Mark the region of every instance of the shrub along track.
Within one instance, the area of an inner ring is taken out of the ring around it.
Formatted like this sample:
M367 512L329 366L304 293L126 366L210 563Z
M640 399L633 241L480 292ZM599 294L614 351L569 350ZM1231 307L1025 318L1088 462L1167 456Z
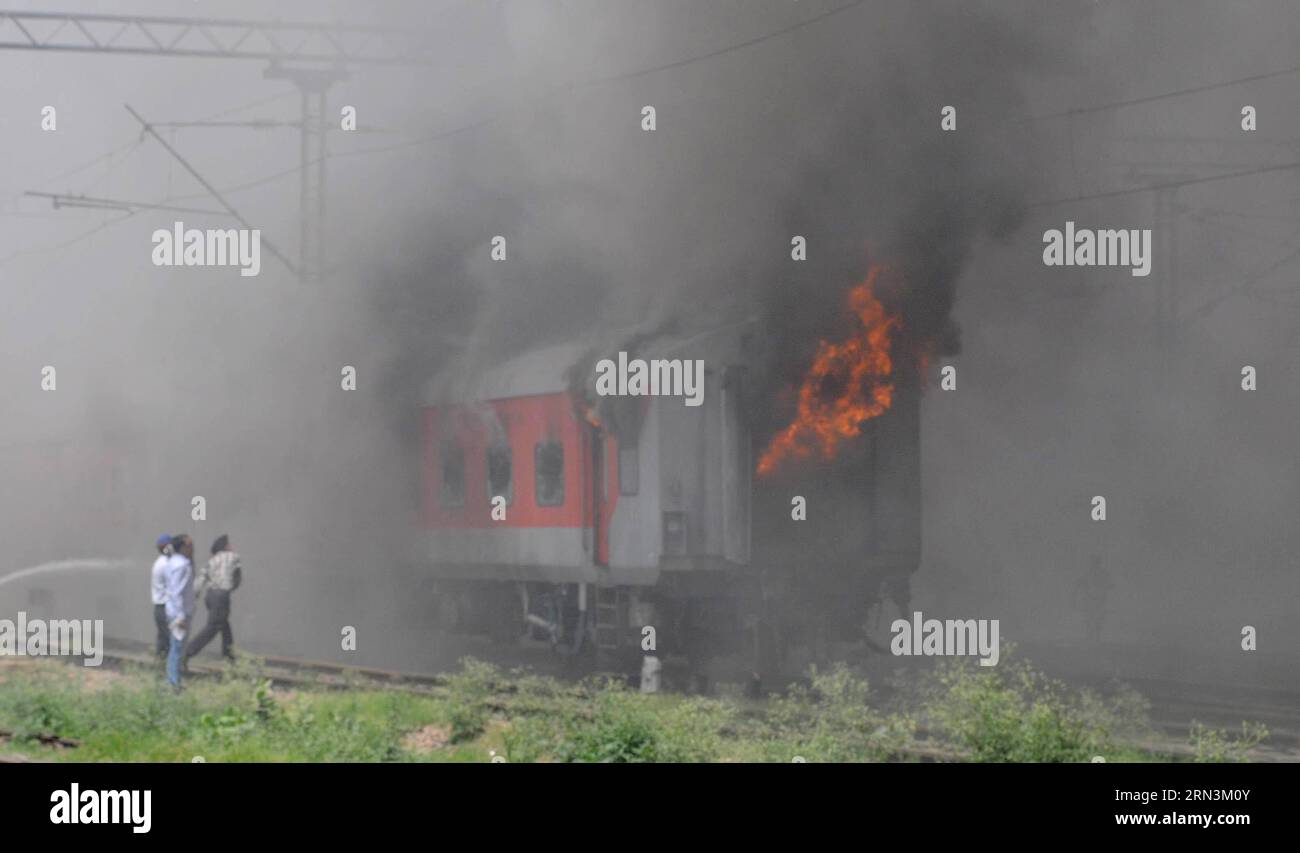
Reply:
M268 655L248 655L242 665L249 676L270 681L274 687L337 690L362 689L388 689L441 698L448 697L449 679L442 675L412 673ZM104 664L118 670L159 669L160 665L147 644L126 640L106 639L104 654ZM965 753L929 738L930 733L923 728L917 730L918 742L899 751L898 759L925 762L960 762L966 759ZM1162 739L1157 742L1133 742L1126 745L1157 756L1179 760L1191 760L1195 750L1184 742ZM486 710L508 714L518 711L509 700L517 691L515 685L505 682L492 685L481 701ZM232 672L230 665L191 660L189 678L219 678ZM1299 756L1275 749L1257 748L1250 751L1248 760L1265 762L1296 761ZM61 748L74 748L76 743L49 735L51 745ZM1253 709L1243 702L1237 709L1247 719ZM20 756L0 756L0 762L28 760ZM0 744L5 734L0 731Z

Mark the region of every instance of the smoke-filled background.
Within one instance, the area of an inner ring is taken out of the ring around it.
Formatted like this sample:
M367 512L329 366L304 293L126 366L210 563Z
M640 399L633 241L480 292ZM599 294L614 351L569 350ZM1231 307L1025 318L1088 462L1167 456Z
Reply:
M1001 619L1003 637L1067 651L1084 634L1075 588L1095 554L1114 579L1104 631L1153 671L1188 673L1213 659L1217 677L1246 681L1264 673L1238 651L1241 626L1259 628L1261 657L1296 648L1298 456L1296 170L1198 180L1297 161L1296 74L1096 110L1089 109L1292 67L1300 14L1288 3L1219 3L629 2L503 0L454 3L276 2L275 18L355 22L425 32L436 62L426 68L357 68L329 91L327 118L354 105L359 130L329 136L326 280L300 283L263 246L261 275L151 264L154 229L232 227L226 216L52 207L29 190L217 209L204 190L121 106L131 103L274 244L297 256L298 139L295 127L166 126L166 122L297 121L298 92L256 62L1 51L4 149L0 245L0 525L4 573L56 560L130 558L135 566L42 574L62 616L106 617L109 635L150 636L147 570L158 533L191 531L203 556L215 535L228 532L248 567L233 613L238 642L314 657L336 655L340 625L357 625L364 660L415 667L437 656L394 578L418 512L420 390L440 371L472 371L537 345L580 339L597 330L761 318L766 376L753 426L763 436L790 416L780 405L818 344L850 325L843 298L874 260L892 265L907 287L893 296L909 336L958 371L955 393L931 388L923 405L923 553L912 602L929 616ZM1153 273L1043 266L1041 234L1070 220L1082 227L1153 229ZM265 3L67 2L65 11L264 18ZM0 587L5 612L38 605L27 580ZM508 237L508 261L488 260L493 235ZM1258 369L1259 391L1240 390L1242 365ZM808 261L791 261L791 236L807 237ZM1242 132L1240 108L1258 109L1259 130ZM1090 520L1092 496L1108 498L1108 520ZM40 129L43 106L57 107L58 131ZM939 130L943 106L956 106L956 132ZM356 366L358 390L340 390L343 366ZM207 521L190 520L193 496L206 498ZM41 390L44 366L57 368L57 391ZM640 129L644 105L656 107L657 129Z

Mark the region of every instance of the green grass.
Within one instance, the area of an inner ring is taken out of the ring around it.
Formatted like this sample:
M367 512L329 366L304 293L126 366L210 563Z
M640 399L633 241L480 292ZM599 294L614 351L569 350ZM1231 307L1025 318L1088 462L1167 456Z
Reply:
M922 756L947 760L1057 762L1170 760L1133 745L1150 739L1144 700L1129 692L1104 699L1086 691L1071 691L1019 662L988 668L951 663L913 681L913 690L886 709L862 678L843 665L809 672L805 680L765 702L745 701L733 689L716 698L639 694L616 680L561 681L466 659L440 690L426 695L356 684L345 692L321 688L273 689L254 663L238 666L220 679L190 680L184 693L175 696L155 671L138 669L89 679L81 668L45 661L0 669L0 729L13 735L0 749L58 761L122 761L303 762L485 761L496 755L512 762L714 762L718 761L825 762L916 760ZM1194 760L1242 760L1267 732L1248 724L1240 737L1198 726L1193 732ZM38 740L44 733L79 740L76 748L54 749Z
M286 694L270 690L268 682L237 676L220 681L192 680L183 694L174 695L164 681L149 672L128 673L101 690L87 691L78 684L73 668L52 663L8 674L0 694L0 728L13 733L13 741L2 748L59 760L90 761L190 761L198 755L207 761L391 761L405 758L399 742L404 732L441 719L446 712L435 699L376 690L339 692L297 691ZM52 733L81 741L77 748L54 752L32 740L39 733Z
M1208 727L1198 722L1194 722L1191 728L1190 738L1195 752L1194 762L1203 763L1243 762L1248 760L1247 752L1268 737L1268 729L1260 723L1242 722L1240 737L1227 731Z

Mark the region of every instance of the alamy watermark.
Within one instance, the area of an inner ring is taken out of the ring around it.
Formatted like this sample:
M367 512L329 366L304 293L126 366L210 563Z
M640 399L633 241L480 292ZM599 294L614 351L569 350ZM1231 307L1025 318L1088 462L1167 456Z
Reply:
M211 229L204 231L196 229L185 229L183 222L176 221L172 230L158 229L153 232L152 239L154 246L151 256L154 266L239 266L241 277L257 276L260 271L260 229Z
M83 666L99 666L103 659L103 620L50 620L36 619L28 620L25 612L19 611L16 620L0 619L0 656L60 656L83 657Z
M601 396L682 396L686 406L701 406L704 394L704 360L662 359L628 359L628 353L620 351L617 360L603 359L596 364L595 390Z
M74 782L68 790L54 790L51 795L50 821L54 824L126 824L131 826L134 834L147 834L151 828L151 790L81 790L79 784Z
M981 666L995 666L1000 658L999 620L953 620L923 619L922 613L918 611L913 614L912 620L898 619L891 624L891 632L894 636L891 642L891 650L894 655L957 656L979 654Z
M1151 268L1152 233L1150 229L1106 229L1102 230L1076 229L1074 221L1066 221L1064 229L1049 229L1044 232L1043 263L1048 266L1131 266L1131 275L1142 277L1149 275Z

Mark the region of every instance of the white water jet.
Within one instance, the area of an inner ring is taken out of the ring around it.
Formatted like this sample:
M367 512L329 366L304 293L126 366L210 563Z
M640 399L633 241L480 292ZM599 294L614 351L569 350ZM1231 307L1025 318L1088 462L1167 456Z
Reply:
M22 569L0 577L0 588L12 581L27 577L49 573L77 570L106 570L124 568L134 565L133 561L117 559L74 559L45 563Z

